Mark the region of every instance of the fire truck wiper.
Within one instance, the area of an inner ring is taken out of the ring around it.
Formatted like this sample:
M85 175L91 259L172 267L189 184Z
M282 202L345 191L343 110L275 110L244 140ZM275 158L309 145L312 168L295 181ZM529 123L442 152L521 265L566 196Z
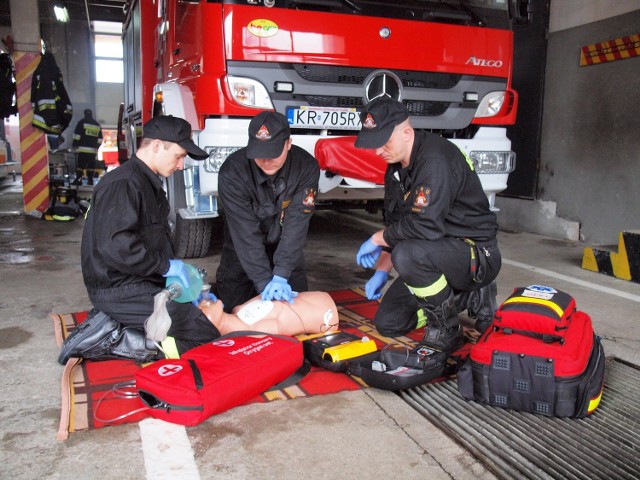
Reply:
M466 0L457 0L459 10L455 10L456 6L453 2L452 3L440 1L433 7L426 6L421 11L421 18L424 20L432 20L437 21L437 19L445 21L447 20L467 24L472 24L482 26L486 25L486 20L482 17L469 6ZM430 3L434 3L430 0L418 0L419 4ZM443 7L447 8L446 11Z
M291 3L293 5L319 6L329 8L340 8L346 6L350 8L354 12L360 12L361 8L349 0L292 0Z
M470 14L478 26L486 26L487 22L483 17L479 14L468 4L467 0L459 0L460 5L466 12Z

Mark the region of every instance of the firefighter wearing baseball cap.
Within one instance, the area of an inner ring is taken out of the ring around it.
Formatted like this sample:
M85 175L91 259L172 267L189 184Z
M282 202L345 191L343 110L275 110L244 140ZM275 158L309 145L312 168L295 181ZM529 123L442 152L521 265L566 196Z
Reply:
M170 207L160 177L168 177L178 170L183 170L186 155L200 161L208 158L208 153L193 143L191 124L183 119L171 116L156 116L143 126L143 137L137 150L126 163L107 173L94 189L90 208L87 213L81 244L81 264L84 281L93 309L87 320L79 325L65 341L58 360L64 365L71 356L101 361L111 358L126 358L143 362L155 360L164 356L175 359L191 348L214 340L221 335L200 309L190 303L167 302L166 306L171 322L166 339L161 342L162 351L148 337L147 320L155 311L155 296L165 288L166 277L178 276L187 290L190 282L186 266L182 260L175 258L172 251L168 218Z
M291 302L297 293L308 290L303 251L310 219L314 212L319 178L319 167L314 157L301 148L292 144L288 122L285 116L276 112L264 111L255 116L249 124L247 146L231 154L224 162L219 173L219 197L224 219L224 238L220 263L216 276L217 293L227 313L258 294L265 300L282 300Z
M388 164L385 176L385 228L374 233L359 249L356 260L359 265L377 270L364 287L369 300L383 297L374 321L379 332L387 336L401 336L412 330L426 326L423 343L438 350L453 352L464 343L458 313L466 309L471 317L476 319L476 328L483 331L489 325L496 307L496 278L501 266L501 257L496 238L498 228L496 216L491 210L471 160L452 143L436 134L414 131L408 112L402 103L387 97L381 97L370 102L362 113L362 128L355 143L356 147L372 149ZM382 291L392 266L399 276L382 297Z

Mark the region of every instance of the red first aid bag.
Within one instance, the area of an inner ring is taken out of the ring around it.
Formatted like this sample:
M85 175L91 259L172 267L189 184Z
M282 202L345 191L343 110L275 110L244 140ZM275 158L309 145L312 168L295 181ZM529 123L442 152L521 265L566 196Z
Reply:
M135 375L136 387L143 403L150 407L150 416L173 423L189 426L197 425L209 417L244 403L288 378L302 367L304 361L302 343L295 338L254 332L236 332L209 343L195 348L187 352L179 359L166 359L155 362L137 371Z
M533 285L528 287L518 288L501 304L495 313L493 326L504 330L508 330L518 333L526 333L548 335L552 339L564 337L574 314L576 310L576 301L571 295L548 286Z

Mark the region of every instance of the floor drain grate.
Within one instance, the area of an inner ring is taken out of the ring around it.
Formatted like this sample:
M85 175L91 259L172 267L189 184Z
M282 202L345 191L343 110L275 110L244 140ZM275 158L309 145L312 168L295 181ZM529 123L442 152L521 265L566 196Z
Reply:
M485 406L475 402L466 402L458 393L456 380L451 380L409 389L400 393L401 397L427 418L468 450L500 478L511 479L640 479L640 369L615 360L609 360L606 367L605 386L600 406L593 415L585 419L553 418Z

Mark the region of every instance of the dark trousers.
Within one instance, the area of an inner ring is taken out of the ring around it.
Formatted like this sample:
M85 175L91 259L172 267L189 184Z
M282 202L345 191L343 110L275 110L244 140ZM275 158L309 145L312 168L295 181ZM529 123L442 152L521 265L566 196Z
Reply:
M172 321L168 336L174 337L179 354L181 354L195 347L212 341L220 337L219 331L207 318L200 309L189 303L179 303L171 300L167 305L167 310ZM101 300L92 299L93 306L125 326L134 326L144 330L144 321L154 312L154 295L161 290L154 291L117 300Z
M260 293L256 290L253 280L249 278L242 267L235 251L230 249L223 249L220 265L216 273L216 292L218 297L223 303L225 312L231 313L236 306L243 304ZM292 272L289 278L289 284L294 292L302 292L308 290L308 284L305 266L304 257L302 256L301 260ZM275 252L275 247L266 249L271 262L271 268L273 268L273 255Z
M87 176L89 185L93 185L93 179L96 173L99 175L104 172L105 167L103 162L97 160L96 154L90 153L77 153L76 176L80 179L83 175Z
M374 319L377 330L383 335L393 337L403 335L416 328L418 303L415 297L407 287L425 287L431 285L444 275L450 288L455 292L475 290L487 285L496 278L501 267L501 255L496 241L478 242L478 251L483 254L485 248L489 254L486 258L482 281L476 282L473 277L470 246L461 240L449 236L436 241L418 240L405 240L394 247L392 254L392 263L399 276L390 286L383 297ZM478 265L477 258L474 264L477 269Z

